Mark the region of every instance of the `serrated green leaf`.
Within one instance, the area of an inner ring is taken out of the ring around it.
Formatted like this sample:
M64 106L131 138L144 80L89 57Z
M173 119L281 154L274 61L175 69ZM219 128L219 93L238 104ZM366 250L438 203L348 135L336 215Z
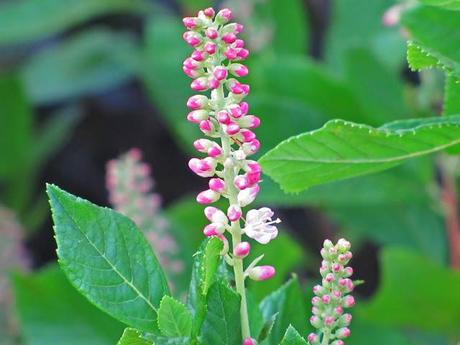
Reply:
M19 327L24 344L31 345L48 345L57 343L68 345L114 345L125 328L122 324L99 310L74 289L58 266L53 265L37 272L28 274L20 273L15 273L12 279L14 290Z
M47 185L47 192L50 199L58 247L57 252L61 266L74 286L94 304L114 317L137 329L148 331L156 331L157 311L162 297L169 293L167 282L159 264L148 243L132 221L110 209L97 206L87 201L72 195L52 185Z
M81 33L44 50L27 61L22 70L22 78L30 98L37 104L55 102L76 98L86 94L100 93L110 88L114 88L133 77L138 71L140 63L140 49L136 44L134 36L126 33L116 33L100 28ZM40 82L46 79L46 83Z
M290 324L297 329L301 330L302 334L306 332L307 318L306 301L297 278L295 277L268 296L261 302L260 307L265 320L268 322L277 314L277 316L270 333L266 340L266 344L271 345L278 345Z
M403 249L391 247L383 251L381 261L383 269L380 289L374 298L367 304L358 304L355 312L358 317L378 325L389 326L415 327L426 330L433 330L459 335L460 313L460 273L451 270L446 267L439 265L420 255Z
M215 282L211 287L207 296L207 311L201 331L201 337L204 344L223 345L241 345L242 341L240 318L240 296L230 288L219 282Z
M451 10L460 10L460 0L419 0L420 3L430 6L434 6L443 8Z
M433 68L438 66L438 59L433 56L427 51L418 45L413 42L408 41L407 50L407 58L409 66L412 70L418 70L428 68Z
M194 327L193 332L197 336L206 312L206 296L211 285L215 280L216 273L221 259L220 253L223 247L222 241L219 239L214 237L204 241L197 253L194 256L194 262L192 270L192 275L187 302L194 316Z
M126 13L141 13L145 8L146 3L139 0L86 0L72 1L50 0L22 0L3 3L0 9L0 45L7 45L25 43L51 35L67 29L73 26L86 21L94 17L107 14Z
M117 345L153 345L153 343L143 338L141 332L135 329L131 328L127 328L124 332Z
M192 328L192 315L185 305L169 296L165 296L161 301L158 316L158 322L159 328L163 335L170 337L185 337L190 336Z
M280 345L307 345L307 343L292 325L289 325L288 329L287 329L286 333L281 341Z
M283 189L289 192L298 192L315 185L379 171L393 167L409 159L429 154L455 145L460 143L460 116L452 116L447 118L424 119L415 126L409 129L404 121L397 122L401 129L394 125L378 128L353 123L340 120L334 120L325 124L321 129L290 138L282 143L262 157L260 161L266 173L281 185Z

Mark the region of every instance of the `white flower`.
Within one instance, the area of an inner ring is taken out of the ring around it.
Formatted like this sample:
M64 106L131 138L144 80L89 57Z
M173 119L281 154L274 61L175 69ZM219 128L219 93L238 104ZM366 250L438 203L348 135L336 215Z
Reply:
M266 207L264 207L257 210L253 209L248 212L246 218L245 228L243 230L248 237L252 238L262 244L267 244L271 240L275 238L278 234L278 228L272 224L280 223L282 221L280 219L272 220L274 214L272 210Z

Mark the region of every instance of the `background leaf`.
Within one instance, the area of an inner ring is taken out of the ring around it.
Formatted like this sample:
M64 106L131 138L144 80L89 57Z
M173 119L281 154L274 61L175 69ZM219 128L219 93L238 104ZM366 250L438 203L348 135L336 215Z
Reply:
M126 328L121 338L117 344L118 345L153 345L153 343L144 339L139 331L135 329L130 328Z
M160 330L162 334L168 337L181 337L190 336L192 328L192 316L190 312L185 305L178 301L168 296L164 296L161 302L158 314L158 322Z
M306 345L307 343L295 329L295 328L290 325L287 330L280 344L281 345Z
M152 331L156 330L157 311L161 298L169 293L165 277L149 245L132 221L110 209L99 207L85 200L76 197L52 185L47 185L47 191L51 204L58 248L58 255L61 266L74 286L92 302L106 312L126 323L141 330Z

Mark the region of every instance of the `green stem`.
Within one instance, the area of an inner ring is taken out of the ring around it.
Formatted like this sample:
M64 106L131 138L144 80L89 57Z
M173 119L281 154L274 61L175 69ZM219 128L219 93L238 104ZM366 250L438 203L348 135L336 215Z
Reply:
M322 345L329 345L330 335L330 331L329 329L325 329L323 332L323 338L321 344Z
M243 263L243 259L234 257L233 267L235 280L236 289L241 297L240 315L242 335L243 339L250 337L249 317L248 316L246 293ZM225 168L224 175L224 179L228 194L228 197L230 205L238 205L237 198L238 192L233 182L236 175L235 169L229 168ZM239 220L231 223L232 247L235 248L241 241L242 230ZM229 138L225 133L221 132L221 138L224 160L231 157L231 143ZM224 101L224 95L222 85L215 92L216 105L217 103L220 107Z

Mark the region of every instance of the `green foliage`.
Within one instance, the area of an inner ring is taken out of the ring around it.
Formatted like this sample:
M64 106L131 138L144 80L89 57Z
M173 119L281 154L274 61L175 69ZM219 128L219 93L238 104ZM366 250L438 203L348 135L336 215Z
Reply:
M117 86L131 78L136 74L140 66L139 56L140 50L135 41L133 36L125 33L115 33L101 28L84 32L47 49L32 57L24 66L22 70L22 77L30 98L36 103L48 103L78 98L85 94L100 93ZM41 82L46 79L46 83Z
M155 331L158 308L162 297L169 292L164 274L148 243L132 221L109 209L97 206L61 190L56 186L48 185L47 190L52 210L58 248L57 252L61 266L74 286L92 302L104 311L130 325L139 329L149 331Z
M460 143L460 116L453 116L449 118L438 118L410 121L400 121L378 128L353 123L340 120L334 120L325 124L321 129L294 137L283 142L263 157L260 162L268 175L281 185L284 190L291 192L297 192L314 185L379 171L393 167L408 159L432 153Z
M297 331L295 328L290 325L287 330L280 344L281 345L306 345L307 343Z
M201 331L201 337L204 344L227 345L240 345L242 342L241 335L240 312L240 298L238 294L227 286L220 282L216 282L210 287L207 299L207 311Z
M287 328L291 325L302 332L302 334L306 332L307 318L306 303L304 294L302 291L297 278L294 277L274 292L261 301L260 307L265 321L269 323L274 317L275 319L267 338L262 344L271 345L278 345L285 333Z
M121 338L117 344L118 345L153 345L153 343L143 338L141 333L135 329L130 328L126 328Z
M141 13L146 7L146 3L140 0L84 0L65 2L58 0L21 0L5 3L0 8L0 45L7 45L25 43L51 35L55 34L95 17L107 14L126 13Z
M14 292L16 300L16 308L21 332L25 345L46 345L59 343L69 345L114 345L123 330L123 325L100 311L89 302L71 286L60 269L54 265L43 270L32 274L15 273L13 277Z
M435 6L451 10L460 10L460 1L458 0L419 0L419 2L423 3L423 4L431 6Z
M160 307L158 313L158 322L159 328L163 335L170 337L183 337L191 335L192 327L192 315L185 305L178 301L168 296L164 296L160 304Z
M375 324L390 326L416 327L421 329L442 331L459 336L458 325L460 321L460 301L458 297L458 292L460 288L460 274L437 264L422 256L403 249L393 248L384 249L381 259L383 269L381 286L377 294L369 304L360 304L356 311L358 316Z

